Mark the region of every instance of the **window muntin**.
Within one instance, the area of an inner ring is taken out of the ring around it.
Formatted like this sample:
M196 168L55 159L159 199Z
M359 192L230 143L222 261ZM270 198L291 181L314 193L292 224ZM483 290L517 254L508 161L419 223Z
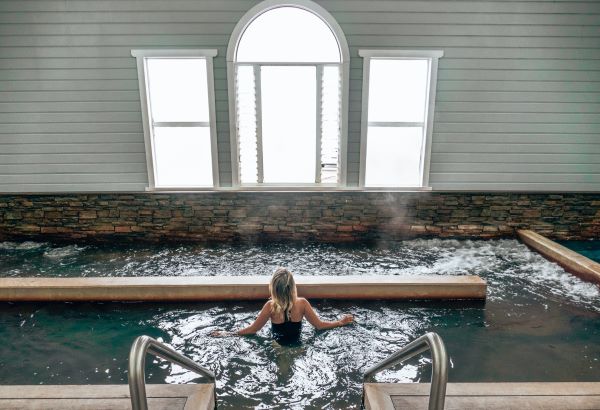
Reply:
M442 52L413 52L376 50L360 50L360 55L364 57L363 106L361 173L361 185L367 187L424 187L427 181L429 144L433 114L432 100L435 94L435 84L431 82L437 68L437 58L441 57Z
M342 54L338 40L330 26L318 15L302 7L288 5L277 7L258 13L245 28L237 42L232 65L235 82L235 131L237 151L232 159L238 171L238 182L242 185L307 185L322 184L337 185L341 179L342 97ZM287 83L283 82L276 88L271 87L277 76L282 77L286 71L289 75ZM280 90L294 88L295 92L276 92ZM298 76L297 81L290 76L294 71Z
M212 50L133 50L131 54L138 58L138 73L140 77L140 92L142 100L150 189L173 188L211 188L218 185L215 123L214 116L214 94L212 82L212 58L217 52Z

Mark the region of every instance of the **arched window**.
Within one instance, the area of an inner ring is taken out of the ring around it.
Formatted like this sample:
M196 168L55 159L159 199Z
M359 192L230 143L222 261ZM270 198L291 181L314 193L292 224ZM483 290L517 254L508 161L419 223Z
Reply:
M229 44L228 57L229 90L232 134L233 185L337 185L345 182L345 107L347 103L348 49L343 33L333 18L321 7L309 1L294 1L283 4L268 0L253 8L240 20L233 33Z

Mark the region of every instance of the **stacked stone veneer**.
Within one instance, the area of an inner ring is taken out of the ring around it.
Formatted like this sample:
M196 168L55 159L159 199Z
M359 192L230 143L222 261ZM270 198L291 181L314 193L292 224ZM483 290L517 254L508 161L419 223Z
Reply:
M540 194L509 193L373 192L204 192L200 193L133 193L0 195L0 239L113 240L117 239L154 241L161 240L218 241L253 240L286 240L351 241L404 238L418 236L467 237L491 238L514 235L516 229L531 229L553 238L562 239L600 238L600 193Z

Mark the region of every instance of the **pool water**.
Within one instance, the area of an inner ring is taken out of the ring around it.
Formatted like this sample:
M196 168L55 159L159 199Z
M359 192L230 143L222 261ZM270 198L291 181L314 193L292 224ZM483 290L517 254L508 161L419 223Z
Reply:
M590 241L564 241L558 242L568 248L575 251L588 258L595 261L600 263L600 240L594 240Z
M228 245L212 246L188 244L182 245L130 244L72 245L32 242L0 242L0 277L25 277L38 276L59 277L104 276L192 276L239 275L269 275L276 267L285 266L299 274L323 275L376 274L405 274L407 269L429 267L447 251L446 247L429 247L427 241L410 241L376 246L354 246L311 244L303 246L285 244L239 245Z
M465 241L431 239L410 241L370 248L311 245L304 249L282 245L267 247L221 247L207 248L184 246L127 248L122 254L110 248L87 247L69 255L55 256L44 269L44 253L65 247L48 244L4 244L3 259L12 261L11 267L4 266L3 276L23 275L16 260L20 259L25 267L64 276L73 275L79 262L84 270L123 275L129 269L143 274L143 267L152 267L139 254L143 249L160 267L149 270L155 275L161 269L171 274L211 274L219 267L229 267L224 273L266 274L276 265L286 265L299 274L478 274L488 281L488 302L366 302L312 301L318 312L329 320L347 312L356 315L356 324L319 333L306 324L301 347L281 347L270 340L267 326L257 336L240 338L210 338L212 329L233 329L251 322L263 303L188 303L184 304L114 303L0 303L0 379L3 384L95 384L126 383L128 349L136 336L147 333L216 371L219 406L223 408L332 408L360 408L362 373L369 367L428 330L438 332L444 340L451 360L449 375L450 382L505 381L600 381L600 288L577 279L515 240ZM414 382L430 380L429 360L426 356L410 361L406 366L381 373L377 380ZM200 380L193 373L169 364L148 360L147 379L153 383L183 383ZM104 262L113 264L113 270L85 256L86 252L105 254Z

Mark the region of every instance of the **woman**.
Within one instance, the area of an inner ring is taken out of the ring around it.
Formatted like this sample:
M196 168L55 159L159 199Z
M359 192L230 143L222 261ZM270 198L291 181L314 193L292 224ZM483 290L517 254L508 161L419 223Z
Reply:
M308 301L304 298L297 297L297 290L292 273L284 268L278 268L273 275L269 287L271 299L266 302L255 321L249 326L234 332L213 331L210 335L217 336L248 335L257 333L270 319L271 321L273 338L281 344L288 344L299 343L303 317L318 330L333 328L353 323L353 315L345 315L338 321L325 321L321 320Z

